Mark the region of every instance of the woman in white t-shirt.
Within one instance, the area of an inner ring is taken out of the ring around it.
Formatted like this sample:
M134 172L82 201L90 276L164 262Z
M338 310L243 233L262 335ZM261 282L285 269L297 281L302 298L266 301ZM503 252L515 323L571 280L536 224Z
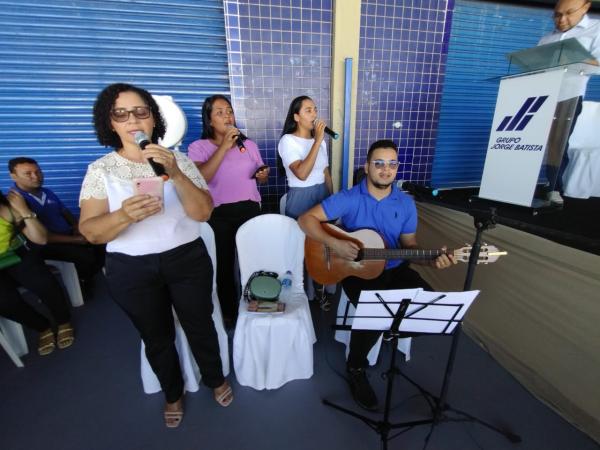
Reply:
M285 170L288 182L288 188L285 212L286 216L296 219L307 210L320 203L331 194L333 190L329 167L328 153L324 139L325 122L318 118L316 105L309 96L299 96L291 102L284 124L281 138L278 145L278 151L281 162ZM305 279L305 288L309 299L316 297L312 279L306 274ZM322 290L320 298L321 306L324 310L328 310L330 306L330 300ZM329 285L324 288L330 295L335 291L335 285Z
M213 320L212 287L213 272L211 260L200 234L199 222L207 221L214 207L204 179L192 161L179 152L169 150L155 143L165 134L165 125L156 102L147 91L128 84L119 83L108 86L98 95L94 107L94 123L99 144L114 147L113 151L89 165L80 196L81 212L79 230L93 244L107 243L106 276L112 297L130 318L145 344L147 358L160 383L166 398L164 414L165 426L175 428L182 421L184 386L175 340L174 307L200 369L203 383L213 389L216 402L227 407L234 397L223 373L217 335ZM163 185L163 198L146 194L134 194L134 179L146 179L155 177L149 158L164 167L168 180ZM142 131L152 141L142 150L135 140L135 133Z
M278 145L278 152L285 170L289 187L287 195L285 215L295 219L312 207L318 204L332 193L332 182L330 174L327 150L324 138L325 122L317 118L317 107L311 98L307 96L296 97L291 103L285 121L281 138Z

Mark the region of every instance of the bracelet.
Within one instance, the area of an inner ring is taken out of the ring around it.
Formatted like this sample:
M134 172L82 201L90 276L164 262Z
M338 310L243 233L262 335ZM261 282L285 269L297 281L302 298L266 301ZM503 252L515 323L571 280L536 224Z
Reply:
M37 218L37 214L32 212L32 213L22 216L23 221L24 220L33 219Z

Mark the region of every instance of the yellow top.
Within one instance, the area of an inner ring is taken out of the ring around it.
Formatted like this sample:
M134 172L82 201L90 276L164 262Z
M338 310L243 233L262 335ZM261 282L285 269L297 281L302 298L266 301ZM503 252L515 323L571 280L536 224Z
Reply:
M16 232L14 224L1 217L0 218L0 255L4 254L9 250L14 250L22 245L22 240L18 238L18 234ZM11 215L12 217L12 211L9 210Z

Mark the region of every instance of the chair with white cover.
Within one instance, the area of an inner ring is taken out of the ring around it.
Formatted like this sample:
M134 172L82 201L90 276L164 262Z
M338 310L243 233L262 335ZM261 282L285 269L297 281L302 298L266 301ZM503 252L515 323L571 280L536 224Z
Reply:
M340 299L336 316L336 325L351 325L353 321L352 317L355 315L355 307L349 300L348 296L342 288ZM350 335L351 332L347 330L336 330L335 335L335 340L345 345L346 347L346 359L349 353ZM382 342L382 335L371 349L367 357L370 366L374 366L377 362ZM403 353L404 353L406 361L410 360L411 338L399 338L397 349ZM344 321L344 317L348 318Z
M228 375L230 370L229 361L228 338L223 323L220 305L217 294L216 275L216 248L213 231L208 223L201 223L201 235L212 261L213 265L213 283L212 300L214 309L212 315L218 337L224 377ZM187 339L183 330L174 312L176 323L176 339L175 343L179 356L180 364L184 382L184 387L185 391L194 392L198 391L201 378L198 366L192 353ZM144 392L149 394L159 392L161 389L160 384L146 357L144 344L142 341L141 350L141 375L143 384Z
M281 215L285 215L285 212L287 200L287 193L286 193L280 198L279 207L279 211Z
M252 274L258 271L269 271L281 274L289 270L292 274L292 286L284 291L280 299L286 303L286 311L280 314L263 314L248 312L245 299L241 298L233 345L233 361L237 379L240 384L259 390L264 389L275 389L292 380L310 378L313 373L313 345L316 339L308 302L303 286L304 235L295 220L281 214L264 214L249 220L240 227L236 236L236 241L242 286L245 286Z
M569 141L569 147L568 152L569 162L563 175L563 188L565 196L586 199L590 197L600 197L600 102L583 101L582 110L578 118Z
M46 260L45 263L56 268L60 273L64 285L72 305L75 307L82 306L84 303L81 288L77 271L74 263L66 261L52 260Z
M24 367L24 364L19 357L28 354L28 348L21 323L20 324L3 317L0 317L0 345L7 353L17 367Z

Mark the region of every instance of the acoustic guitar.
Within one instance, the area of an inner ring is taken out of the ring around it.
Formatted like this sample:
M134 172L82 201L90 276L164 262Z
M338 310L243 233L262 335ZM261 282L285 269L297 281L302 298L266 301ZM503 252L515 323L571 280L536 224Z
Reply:
M354 276L365 279L374 279L383 272L387 259L434 259L444 253L440 250L404 249L386 249L384 239L376 232L369 229L362 229L352 232L348 232L332 224L322 223L323 229L329 234L337 238L351 241L358 245L360 249L356 260L352 261L340 257L333 250L321 243L307 236L305 242L305 259L308 273L317 282L323 284L334 284L349 276ZM504 251L499 251L496 247L485 244L481 246L477 260L477 264L485 264L495 262L500 256L508 254ZM471 247L467 246L462 248L453 250L447 250L445 254L452 254L457 261L468 262L471 252Z

